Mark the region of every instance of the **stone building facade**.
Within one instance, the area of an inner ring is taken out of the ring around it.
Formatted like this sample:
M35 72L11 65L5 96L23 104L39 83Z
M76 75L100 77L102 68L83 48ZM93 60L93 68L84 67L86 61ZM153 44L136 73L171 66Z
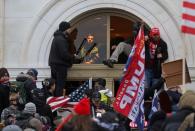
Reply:
M47 63L48 56L54 31L58 28L59 23L64 20L71 22L73 25L77 25L80 20L91 15L102 14L124 17L131 20L142 19L151 27L156 26L160 28L162 38L167 42L168 46L169 57L168 61L186 57L191 76L193 83L195 80L195 37L191 35L182 34L180 30L181 20L181 14L182 10L181 5L182 0L0 0L0 65L8 68L13 78L20 72L25 70L30 67L37 68L39 72L39 80L50 76L50 72ZM86 79L89 77L102 77L106 78L109 87L112 88L114 79L119 77L122 73L123 65L118 65L113 69L108 68L102 64L92 64L88 65L84 64L74 65L72 69L70 70L68 75L69 79L74 80ZM106 57L109 58L109 32L107 32L106 53Z

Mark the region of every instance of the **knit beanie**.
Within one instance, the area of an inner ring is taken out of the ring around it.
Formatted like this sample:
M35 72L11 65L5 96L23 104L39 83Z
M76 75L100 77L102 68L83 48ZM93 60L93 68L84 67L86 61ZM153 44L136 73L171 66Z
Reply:
M22 131L22 130L19 126L15 125L9 125L5 127L1 130L4 131Z
M190 90L186 91L181 97L179 103L179 107L180 109L186 107L193 107L191 108L195 109L195 92Z
M43 125L41 121L35 118L31 118L33 119L30 119L29 124L31 127L35 128L36 131L40 131L40 128L42 130Z
M79 115L90 115L91 114L90 107L90 102L88 98L84 98L80 100L79 103L74 106L74 111Z
M5 68L0 68L0 78L5 76L9 77L9 74L7 69Z
M77 115L90 115L90 100L88 98L84 98L82 99L74 106L74 110ZM55 131L61 131L62 127L69 121L73 118L73 115L71 114L69 115L64 119L62 121L57 127Z
M59 24L59 31L63 32L64 31L70 28L71 27L69 22L63 21Z
M0 83L5 83L9 81L9 74L7 69L5 68L0 68Z
M37 69L33 68L30 68L27 72L27 74L33 77L37 80L38 73Z
M25 105L24 112L32 114L35 114L36 112L36 105L34 103L30 102L26 104Z

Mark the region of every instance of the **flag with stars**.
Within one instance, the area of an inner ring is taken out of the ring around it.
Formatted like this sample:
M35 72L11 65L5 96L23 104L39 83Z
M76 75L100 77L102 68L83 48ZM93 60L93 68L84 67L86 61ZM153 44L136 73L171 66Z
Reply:
M74 103L79 101L84 97L85 93L89 88L89 80L87 81L76 90L71 93L68 97L60 96L62 97L50 97L48 98L46 103L51 107L52 112L53 112L60 108L65 107L65 108L70 107L72 107L76 104Z
M159 92L155 91L154 97L153 97L151 110L149 116L150 119L152 115L159 110L159 106L160 106L159 102L158 93Z
M87 81L77 89L70 94L69 96L70 100L68 101L73 102L78 102L79 101L84 97L85 93L89 88L89 81Z

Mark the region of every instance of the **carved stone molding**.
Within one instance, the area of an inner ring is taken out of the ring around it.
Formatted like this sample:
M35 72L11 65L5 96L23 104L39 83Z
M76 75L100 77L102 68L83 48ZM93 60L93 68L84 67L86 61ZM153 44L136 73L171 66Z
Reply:
M36 16L33 22L32 27L24 44L21 54L21 64L28 65L46 66L48 54L51 44L53 33L57 28L59 23L64 20L68 21L72 21L77 17L87 12L90 13L91 10L95 10L110 9L115 10L115 9L127 12L133 14L142 19L151 27L156 26L160 28L162 37L168 44L169 60L173 60L178 59L182 57L184 53L183 47L188 43L184 44L182 36L174 17L168 12L166 8L165 8L155 0L150 0L150 2L143 0L114 0L98 1L82 0L68 1L50 0L42 9ZM193 57L188 57L189 61L192 61Z
M0 66L3 66L3 57L4 43L4 0L0 0Z

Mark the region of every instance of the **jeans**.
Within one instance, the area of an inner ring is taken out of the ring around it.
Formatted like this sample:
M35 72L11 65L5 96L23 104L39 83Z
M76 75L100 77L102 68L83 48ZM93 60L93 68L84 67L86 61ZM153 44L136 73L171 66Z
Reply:
M150 88L152 86L153 80L153 70L151 69L145 69L145 88Z
M112 54L110 58L112 60L116 60L114 61L118 62L118 58L120 54L124 52L125 54L125 55L129 56L130 52L131 52L132 46L131 45L124 42L120 42Z

